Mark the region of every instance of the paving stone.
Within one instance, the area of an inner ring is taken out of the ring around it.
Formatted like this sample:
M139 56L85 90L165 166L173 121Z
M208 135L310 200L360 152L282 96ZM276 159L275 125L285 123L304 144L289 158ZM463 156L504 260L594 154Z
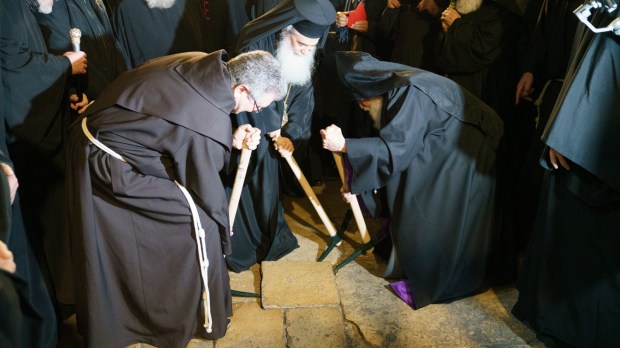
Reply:
M233 305L233 315L230 326L225 337L216 341L215 346L218 348L255 348L274 347L272 348L286 347L286 343L284 323L284 313L279 310L264 310L256 303L237 303Z
M211 348L215 347L215 342L217 342L213 340L197 339L193 339L188 343L187 348Z
M496 346L523 347L528 346L523 337L512 331L506 323L517 320L506 311L492 290L479 295L446 304L430 305L418 310L413 310L388 289L388 282L376 274L372 274L356 263L342 269L336 277L346 320L350 321L358 327L361 335L370 345L378 347L433 347L440 346L453 347Z
M278 308L282 309L289 308L335 306L339 306L340 302L331 263L327 262L299 261L281 261L274 262L262 262L261 268L262 272L262 308Z
M323 347L337 348L346 346L346 337L344 331L342 312L340 307L321 307L317 308L289 309L285 311L285 318L287 338L287 348L325 348Z
M231 289L250 293L260 294L260 267L257 263L249 269L245 271L237 273L231 271L227 272L229 273ZM233 296L233 303L244 302L258 302L260 298L249 297Z

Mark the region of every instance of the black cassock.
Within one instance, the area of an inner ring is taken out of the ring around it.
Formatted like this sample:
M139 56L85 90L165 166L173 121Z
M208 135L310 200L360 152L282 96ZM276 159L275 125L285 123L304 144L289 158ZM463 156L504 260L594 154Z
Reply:
M435 57L435 47L437 39L441 30L441 21L427 12L422 12L417 9L418 1L408 1L402 0L400 8L386 8L381 16L380 27L384 34L394 41L394 46L392 51L390 60L399 63L414 67L436 72L438 70ZM437 1L437 5L440 7L438 17L448 4L446 0Z
M517 16L504 7L493 0L482 0L480 6L472 12L465 14L459 19L454 21L445 33L440 33L436 48L436 59L439 70L446 73L449 78L457 82L475 96L479 98L490 106L505 120L514 103L514 89L518 80L517 71L513 68L516 64L516 55L517 29L521 24ZM478 0L458 0L465 2L474 2Z
M53 86L64 86L70 63L64 58L48 55L35 19L24 1L1 1L0 6L0 30L1 34L0 51L1 68L0 75L2 80L0 110L0 162L10 163L5 141L13 145L20 144L41 144L44 149L56 148L57 140L55 112L44 114L38 113L58 109L61 97ZM7 200L3 210L0 237L12 251L17 268L14 275L3 274L1 279L4 299L2 316L8 320L8 346L15 344L26 347L50 347L55 345L57 340L56 321L54 310L38 265L28 241L20 208L19 192L13 205ZM44 103L35 107L38 112L31 113L31 104L32 100L40 100ZM39 159L30 157L35 162ZM25 191L22 185L20 192ZM38 234L33 238L41 238Z
M347 157L352 167L351 193L359 193L385 187L390 219L390 230L398 261L406 275L413 294L415 308L420 308L432 303L452 301L484 290L488 249L493 230L496 151L503 127L502 122L494 111L455 83L441 76L399 64L376 61L366 54L350 52L337 55L339 73L358 99L381 95L385 96L384 109L379 137L372 138L346 139Z
M70 28L76 28L81 30L80 49L87 54L88 64L88 71L86 75L78 75L75 79L81 89L86 92L90 100L96 99L103 89L121 73L127 69L124 55L117 45L112 28L103 3L97 0L64 0L55 1L52 12L48 14L36 13L37 20L40 26L50 52L56 54L61 54L72 49L69 33ZM83 80L87 77L87 81Z
M115 42L111 26L102 2L92 1L61 0L55 2L51 13L45 14L39 12L35 14L50 53L60 55L73 49L69 34L70 28L77 28L81 30L80 49L88 55L88 74L72 75L69 83L79 91L87 94L90 100L96 99L99 94L114 78L127 69L124 57ZM66 198L64 186L64 168L60 166L58 174L42 182L36 162L32 162L34 167L28 171L34 176L22 178L27 187L37 187L29 190L35 197L25 196L24 199L37 200L41 197L46 197L37 221L45 232L44 247L52 276L58 301L64 304L74 304L74 291L70 260L71 255L66 216ZM64 103L58 111L58 117L69 121L77 114L70 110L67 103ZM63 125L63 130L68 127L68 123Z
M273 147L273 143L267 133L280 129L284 105L284 99L271 104L268 108L258 113L240 113L236 119L236 124L249 124L261 130L262 139L253 155L242 192L235 221L233 225L232 254L225 259L230 269L236 272L245 270L258 262L276 260L298 247L297 240L284 218L284 209L282 203L284 194L280 188L280 165L288 166ZM282 128L281 135L289 138L295 145L295 152L301 152L310 137L311 112L314 102L312 84L301 86L292 86L286 96L288 121ZM275 52L276 34L250 46L247 51L258 49ZM231 187L234 182L229 182Z
M221 338L226 333L227 317L232 315L229 281L223 255L230 252L227 196L220 175L228 166L232 131L229 113L234 106L230 77L222 59L223 50L212 54L196 53L179 54L156 59L122 75L104 91L87 112L87 127L101 142L126 159L127 163L113 157L91 143L84 134L79 122L70 129L67 177L75 250L76 282L84 287L76 302L78 328L86 338L89 346L120 347L142 342L159 347L184 347L194 334L211 339ZM208 335L202 326L204 312L201 297L202 282L190 207L175 180L187 189L195 202L206 237L209 293L213 332Z
M128 63L131 67L135 67L150 59L176 53L195 51L208 52L210 44L207 37L210 31L204 15L202 0L175 0L173 5L169 8L149 8L145 0L110 0L110 8L112 24L119 43L128 56Z
M542 186L541 198L528 249L517 285L520 294L512 313L533 327L542 341L553 346L590 347L617 347L620 343L620 254L617 249L620 243L620 119L617 114L620 109L620 37L609 33L594 34L581 24L576 33L575 58L569 68L556 106L543 136L543 141L569 161L570 170L553 170L547 161L548 153L544 153L541 162L547 170ZM608 16L596 13L590 18L596 27L603 27L619 15L620 11L616 10Z
M277 101L258 113L240 113L235 120L239 124L249 124L260 129L263 137L258 147L254 152L242 192L236 218L233 225L232 254L225 259L229 268L236 272L246 270L254 264L266 260L277 260L298 247L297 241L284 218L283 193L280 188L281 182L280 166L288 166L274 148L271 140L267 133L281 129L281 135L289 138L294 143L296 157L305 151L310 135L310 126L314 104L314 97L312 83L301 86L291 86L283 100ZM237 42L237 52L245 52L259 49L275 54L280 30L289 25L305 19L304 14L299 12L292 0L283 2L263 16L245 26L241 32ZM282 119L286 104L287 123L282 126ZM328 30L318 44L322 46ZM312 18L316 21L322 19Z

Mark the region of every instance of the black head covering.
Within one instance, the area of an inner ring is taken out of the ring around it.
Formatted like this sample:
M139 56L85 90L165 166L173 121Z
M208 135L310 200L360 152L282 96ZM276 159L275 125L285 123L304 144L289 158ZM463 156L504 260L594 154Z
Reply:
M398 113L402 112L409 113L414 111L406 105L413 105L398 103L399 98L411 99L420 98L428 98L440 109L465 123L475 125L491 138L493 144L497 145L502 134L502 121L492 109L452 80L430 72L400 64L377 60L369 54L364 52L336 52L336 63L339 76L345 85L358 100L386 94L388 99L388 109L395 108L387 112Z
M308 38L316 39L321 37L327 26L315 24L309 21L301 21L294 24L293 23L293 27L302 35Z
M239 34L236 47L236 52L243 52L243 49L252 43L262 39L283 29L288 26L304 21L307 21L315 25L324 27L320 36L318 47L322 47L327 37L328 30L330 25L335 22L336 16L336 12L334 6L327 0L285 0L268 12L245 25Z
M357 100L369 98L383 94L388 91L404 86L412 84L411 77L419 70L405 65L377 60L369 54L364 52L336 52L336 61L338 74L341 80Z

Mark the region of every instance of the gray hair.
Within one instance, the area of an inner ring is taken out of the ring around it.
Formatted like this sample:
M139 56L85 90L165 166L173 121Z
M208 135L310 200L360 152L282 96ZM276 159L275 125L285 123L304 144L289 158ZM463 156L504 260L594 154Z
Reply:
M262 98L268 94L274 94L274 100L279 100L283 98L286 90L286 86L281 73L280 63L269 53L265 51L256 50L238 55L228 61L228 68L233 86L242 85L246 85L255 98Z

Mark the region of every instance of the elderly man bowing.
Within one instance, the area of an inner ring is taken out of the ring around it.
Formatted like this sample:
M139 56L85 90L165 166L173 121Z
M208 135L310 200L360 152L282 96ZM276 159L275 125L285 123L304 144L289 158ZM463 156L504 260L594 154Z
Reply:
M399 64L379 61L364 53L356 52L338 52L337 57L338 70L343 81L350 89L362 108L370 114L380 136L358 139L345 139L337 126L333 125L321 131L325 149L344 152L352 169L351 192L356 194L385 187L390 220L390 230L396 257L407 280L403 284L407 294L413 295L408 302L416 309L432 303L447 302L480 292L484 289L489 246L492 237L495 188L495 165L496 151L503 129L502 122L494 111L455 83L441 76Z
M238 127L234 136L229 113L257 110L282 97L284 90L278 61L265 51L256 51L241 55L226 62L224 50L209 54L193 52L157 58L123 74L105 89L96 101L70 128L68 178L75 253L76 283L82 287L77 299L77 315L78 327L90 346L121 347L141 342L160 347L184 347L195 334L212 340L224 336L231 311L229 280L223 256L231 252L227 197L221 177L226 172L232 147L241 148L244 138L250 139L250 146L255 147L260 135L250 126Z
M288 168L288 164L279 162L281 157L291 156L293 152L302 152L309 139L314 99L313 89L311 81L317 47L321 47L327 36L329 25L335 22L336 12L329 0L285 0L268 12L246 25L239 34L236 50L243 52L259 49L271 52L282 65L282 74L288 86L283 100L273 104L258 113L243 113L235 120L240 124L247 123L262 130L265 138L253 155L246 184L242 190L238 213L233 228L235 232L232 238L233 253L225 259L230 269L236 272L246 270L257 262L276 260L291 252L299 245L284 218L281 184L282 175L280 170Z

